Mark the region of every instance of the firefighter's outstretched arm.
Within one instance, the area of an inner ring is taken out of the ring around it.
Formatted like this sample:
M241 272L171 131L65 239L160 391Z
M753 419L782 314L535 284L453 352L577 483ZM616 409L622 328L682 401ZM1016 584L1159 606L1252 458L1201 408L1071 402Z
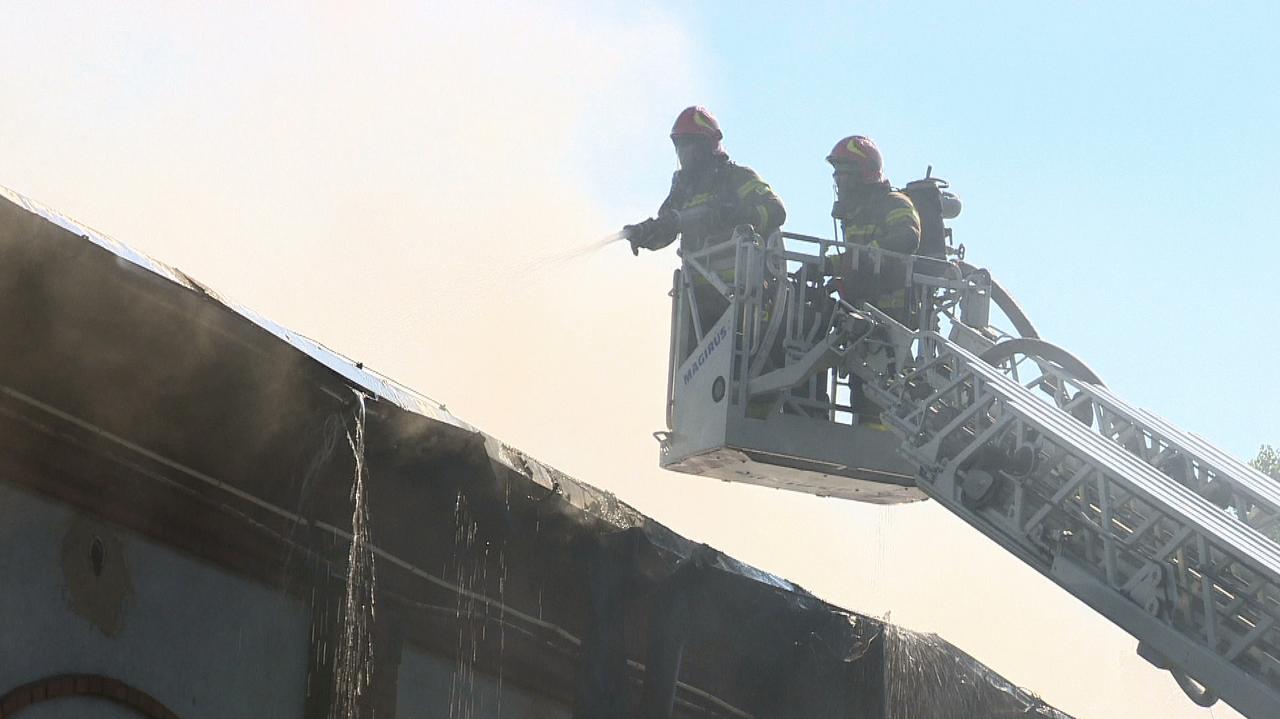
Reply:
M637 224L625 226L622 231L623 236L629 241L633 254L638 256L640 248L655 250L665 247L673 242L676 236L677 226L676 214L671 209L666 209L664 204L664 208L660 211L658 216L649 218Z

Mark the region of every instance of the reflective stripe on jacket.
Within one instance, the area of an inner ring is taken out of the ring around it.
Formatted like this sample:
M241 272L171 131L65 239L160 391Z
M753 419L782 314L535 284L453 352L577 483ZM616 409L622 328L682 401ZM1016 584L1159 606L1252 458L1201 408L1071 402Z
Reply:
M841 222L846 242L866 245L904 254L913 254L919 249L920 235L920 219L909 198L901 193L890 191L885 186L886 192L874 194L856 208L842 212L838 218Z
M747 223L752 224L760 236L767 237L785 222L786 212L781 200L753 169L731 162L727 158L719 160L705 171L694 174L681 170L673 175L672 188L658 211L690 209L710 204L720 212L719 220L700 233L686 233L681 238L681 246L686 250L699 250L709 237L728 234L735 225ZM653 244L652 249L664 247L675 240L674 236Z

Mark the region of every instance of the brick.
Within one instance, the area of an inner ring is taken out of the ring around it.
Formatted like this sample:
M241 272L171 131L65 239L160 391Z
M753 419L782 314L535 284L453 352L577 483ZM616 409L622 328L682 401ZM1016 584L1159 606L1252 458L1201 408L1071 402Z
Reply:
M69 677L63 676L59 676L50 679L46 684L46 692L47 698L51 699L65 696L71 693L72 685L72 681Z
M49 677L17 688L0 698L0 719L16 716L18 712L33 704L56 698L70 696L96 696L112 700L130 707L148 719L181 719L152 696L113 678L86 674L65 674Z
M31 703L30 690L28 687L21 687L11 692L0 704L0 709L6 714L12 714L27 706Z

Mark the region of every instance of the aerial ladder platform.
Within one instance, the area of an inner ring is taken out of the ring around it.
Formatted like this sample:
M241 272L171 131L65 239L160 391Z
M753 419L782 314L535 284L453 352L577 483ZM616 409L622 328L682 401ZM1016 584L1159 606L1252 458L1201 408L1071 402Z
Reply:
M928 254L908 256L837 240L782 232L764 238L743 225L699 248L682 247L681 268L674 273L666 430L658 433L661 466L674 471L880 504L934 500L1139 640L1138 654L1171 674L1190 699L1206 708L1220 699L1253 719L1280 717L1280 547L1268 534L1280 529L1280 484L1201 439L1118 397L1079 359L1042 338L1009 293L985 271L965 262L935 237ZM906 301L888 314L848 286L899 290ZM833 285L831 270L835 256L844 272Z

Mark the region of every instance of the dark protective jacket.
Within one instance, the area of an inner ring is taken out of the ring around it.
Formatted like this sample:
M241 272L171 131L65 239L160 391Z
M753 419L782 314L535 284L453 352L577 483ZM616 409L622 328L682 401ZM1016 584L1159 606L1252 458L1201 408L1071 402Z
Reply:
M920 218L909 198L904 194L890 190L886 182L882 191L874 192L856 207L848 208L838 204L833 210L833 215L841 222L846 242L866 245L904 254L913 254L918 251L920 239Z
M919 248L921 231L919 216L908 196L891 190L887 182L853 208L837 202L832 215L841 222L845 241L854 244L864 245L902 254L915 254ZM847 253L835 262L834 271L842 297L851 302L870 301L897 319L905 309L906 264L887 257L882 261L879 273L875 273L871 262L860 262L858 272L852 272L851 256Z
M718 220L700 230L681 232L681 247L687 250L700 249L708 237L728 234L736 224L751 224L761 236L766 238L783 224L786 214L781 200L754 170L735 163L723 157L717 157L711 167L695 174L681 169L674 174L670 191L660 208L659 214L667 210L686 210L710 204L720 210ZM656 238L649 248L658 249L673 243L675 234L664 238Z

